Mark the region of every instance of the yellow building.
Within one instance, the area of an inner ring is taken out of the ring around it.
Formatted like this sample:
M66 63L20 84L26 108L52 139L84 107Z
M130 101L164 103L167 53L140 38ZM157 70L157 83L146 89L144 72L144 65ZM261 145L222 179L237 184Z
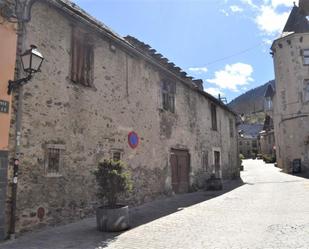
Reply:
M8 146L9 136L11 108L11 96L8 95L7 92L8 81L14 79L14 75L16 56L16 47L17 41L16 24L11 23L2 17L0 12L0 57L0 239L4 238L7 230L5 223L5 208L7 188L8 168Z

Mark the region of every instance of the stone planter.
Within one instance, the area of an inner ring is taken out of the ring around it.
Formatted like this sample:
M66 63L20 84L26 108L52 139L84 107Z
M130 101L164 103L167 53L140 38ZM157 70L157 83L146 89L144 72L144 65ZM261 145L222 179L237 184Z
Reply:
M97 226L97 230L107 232L117 232L125 230L129 228L130 227L129 222L129 210L128 206L123 206L119 205L118 207L114 208L101 207L97 208L96 212Z

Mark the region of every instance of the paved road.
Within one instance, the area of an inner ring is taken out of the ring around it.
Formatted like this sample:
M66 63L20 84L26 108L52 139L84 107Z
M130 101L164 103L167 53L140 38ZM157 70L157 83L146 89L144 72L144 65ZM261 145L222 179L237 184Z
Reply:
M265 165L262 161L248 160L245 164L245 170L242 174L243 184L233 183L230 188L218 193L210 192L201 192L179 196L164 200L153 202L133 210L134 228L121 234L109 234L96 232L94 226L94 220L90 219L71 225L51 229L38 233L26 235L16 241L0 244L0 249L62 249L66 248L85 249L99 249L103 248L116 249L213 249L240 249L244 248L257 249L282 249L286 248L301 249L309 248L309 180L307 179L282 173L272 165Z

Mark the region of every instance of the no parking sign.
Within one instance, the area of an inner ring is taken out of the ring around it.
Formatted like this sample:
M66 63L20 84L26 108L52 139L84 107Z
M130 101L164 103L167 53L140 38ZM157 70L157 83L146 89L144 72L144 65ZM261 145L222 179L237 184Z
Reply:
M138 133L136 133L133 131L129 133L128 136L128 140L129 146L133 149L137 148L137 147L139 143L139 138L137 134Z

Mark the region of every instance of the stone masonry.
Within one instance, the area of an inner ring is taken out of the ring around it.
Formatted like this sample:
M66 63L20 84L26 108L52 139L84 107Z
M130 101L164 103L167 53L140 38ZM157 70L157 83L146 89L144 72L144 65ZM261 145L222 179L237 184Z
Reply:
M96 202L94 177L92 173L99 161L112 157L114 151L118 151L123 161L127 163L132 173L135 188L127 200L130 204L135 205L149 201L159 196L172 193L170 159L170 152L172 148L187 150L190 155L190 166L189 181L191 191L203 186L211 173L211 168L214 163L214 150L221 152L220 170L223 180L239 176L235 115L219 101L197 88L189 77L182 78L171 70L158 64L153 58L140 52L131 44L98 24L94 25L83 13L78 11L65 1L36 1L32 6L30 23L25 24L24 49L33 44L37 45L45 58L41 73L37 74L31 82L24 86L22 121L21 157L17 202L18 212L17 229L21 232L44 226L70 222L91 215ZM70 79L71 62L72 26L77 26L87 31L94 47L93 86L87 87L73 83ZM175 106L175 113L162 109L161 82L166 79L176 83ZM61 152L61 166L57 174L48 174L46 170L46 149L52 146ZM140 141L139 145L135 150L128 146L128 134L133 130L139 135ZM211 130L211 104L216 104L218 131ZM14 137L11 137L11 150L14 150ZM207 162L203 162L203 154L207 153ZM62 2L62 9L56 3Z

